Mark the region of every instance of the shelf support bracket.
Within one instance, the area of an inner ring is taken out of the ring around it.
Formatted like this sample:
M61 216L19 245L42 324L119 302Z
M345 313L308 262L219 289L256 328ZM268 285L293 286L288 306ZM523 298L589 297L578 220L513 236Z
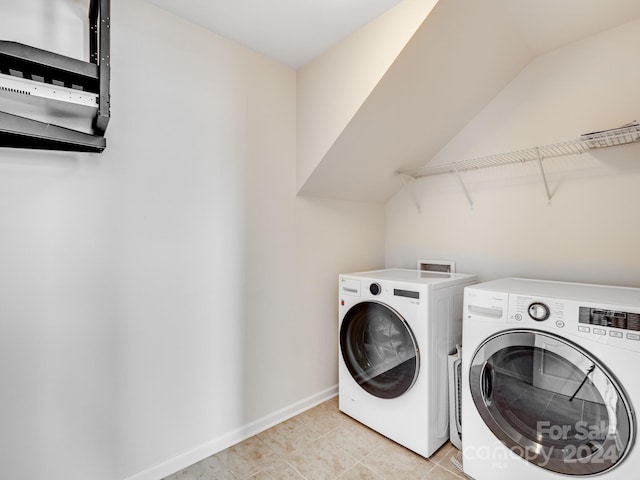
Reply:
M416 181L412 176L403 174L401 172L400 177L404 186L408 191L411 198L419 214L421 213L421 205L418 199L418 197L412 184Z
M93 126L98 134L104 136L110 119L110 13L111 9L110 4L110 0L91 0L89 10L90 30L89 34L90 54L90 62L94 64L98 67L99 77L99 101L97 114L93 122Z
M551 195L542 162L543 157L540 151L540 148L536 147L536 150L538 163L543 181L546 193L548 204L549 205L551 205Z
M454 168L454 173L455 173L460 184L471 208L472 210L474 206L473 203L465 184L459 171L457 168Z

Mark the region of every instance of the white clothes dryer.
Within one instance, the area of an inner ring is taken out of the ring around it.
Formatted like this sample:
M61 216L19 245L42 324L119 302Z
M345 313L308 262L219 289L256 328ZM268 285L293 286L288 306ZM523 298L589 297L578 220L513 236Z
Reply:
M509 278L473 285L465 289L463 326L462 443L464 473L477 480L565 480L576 477L597 476L598 480L617 480L637 477L640 470L640 449L636 444L637 428L636 412L640 409L640 376L637 371L640 365L640 289L549 281Z
M464 287L477 281L475 275L400 269L399 268L339 275L339 410L387 437L425 457L431 456L449 437L448 422L448 354L452 353L461 339L461 318Z

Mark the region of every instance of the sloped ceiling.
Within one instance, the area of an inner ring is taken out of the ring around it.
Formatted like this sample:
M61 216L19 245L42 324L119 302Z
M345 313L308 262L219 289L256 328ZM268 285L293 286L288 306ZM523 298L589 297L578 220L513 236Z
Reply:
M635 0L564 0L560 2L553 0L484 0L480 2L465 0L447 0L438 3L370 95L299 189L301 195L380 203L386 202L402 185L401 179L393 173L400 168L416 168L426 163L477 114L536 56L598 32L640 17L640 3Z
M406 0L386 13L355 32L346 39L296 71L296 190L302 186L369 96L439 0Z

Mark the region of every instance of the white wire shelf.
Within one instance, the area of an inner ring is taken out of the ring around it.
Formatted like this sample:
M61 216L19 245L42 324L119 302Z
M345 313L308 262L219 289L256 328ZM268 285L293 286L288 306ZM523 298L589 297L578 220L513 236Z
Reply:
M404 178L409 177L416 179L424 177L452 173L456 174L461 186L470 205L473 209L473 202L461 176L461 172L526 162L534 160L538 162L549 206L551 202L551 195L544 170L542 160L548 158L580 154L590 150L628 144L640 141L640 126L636 121L618 128L585 134L576 140L529 148L510 152L479 157L463 161L432 165L426 165L417 169L397 170L396 174ZM419 212L420 204L417 198L412 194Z
M397 170L397 174L418 178L449 173L457 173L491 167L521 163L529 161L583 153L592 149L611 147L640 141L640 126L636 122L619 128L582 135L579 139L547 145L528 148L520 150L474 158L462 161L433 165L426 165L420 168L415 169Z

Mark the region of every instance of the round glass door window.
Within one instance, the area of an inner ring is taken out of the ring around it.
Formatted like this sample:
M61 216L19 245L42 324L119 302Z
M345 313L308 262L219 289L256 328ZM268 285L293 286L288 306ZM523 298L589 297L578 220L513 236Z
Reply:
M628 453L635 434L634 416L626 394L613 375L596 359L583 349L567 340L552 334L526 330L515 330L495 335L482 344L474 354L470 370L470 389L475 406L486 424L503 444L526 460L542 468L562 474L580 476L595 475L614 468Z
M340 331L340 346L343 359L349 372L356 382L365 390L376 397L389 399L398 397L411 388L416 380L419 368L419 356L418 347L410 327L400 315L388 306L374 302L362 302L351 308L343 319Z

